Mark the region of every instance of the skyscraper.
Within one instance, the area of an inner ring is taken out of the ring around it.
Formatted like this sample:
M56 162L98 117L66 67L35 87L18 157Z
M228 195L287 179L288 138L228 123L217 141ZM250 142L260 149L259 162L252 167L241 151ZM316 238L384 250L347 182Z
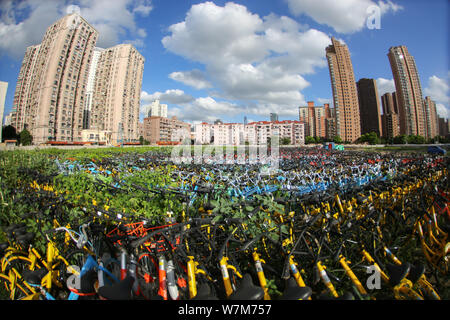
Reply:
M44 143L51 140L71 142L86 141L86 136L103 136L108 143L117 143L118 139L125 142L138 140L139 136L138 130L140 99L144 60L141 54L130 44L123 44L107 49L95 48L98 32L77 13L72 13L60 19L47 29L41 44L27 48L18 78L11 116L13 126L19 131L27 125L32 134L34 143Z
M392 139L400 134L398 114L397 111L397 105L396 101L397 101L395 92L391 93L386 93L381 97L383 112L381 116L382 130L382 136L388 139Z
M299 106L299 121L304 123L305 136L320 137L326 138L326 123L327 113L329 113L329 104L324 104L324 106L315 106L313 101L308 101L306 106Z
M124 142L136 142L139 138L139 131L138 126L139 120L140 98L141 89L144 65L144 57L130 44L121 44L101 51L98 59L95 84L94 102L92 106L90 124L90 129L106 131L109 136L108 142L116 144L120 140Z
M34 69L38 54L40 45L36 45L27 47L24 57L19 73L16 85L13 101L13 106L10 114L11 116L11 125L16 128L16 131L19 132L23 130L25 126L31 124L31 119L33 119L33 115L31 111L31 105L29 102L29 97L32 91L33 82L38 80L38 78L34 76Z
M3 122L4 107L6 96L8 85L8 83L6 82L0 81L0 129L1 129L1 125ZM2 140L2 135L1 130L0 131L0 143Z
M276 113L270 113L270 120L271 122L278 121L278 114Z
M427 137L429 138L433 138L439 135L438 121L438 117L436 109L436 105L435 101L432 100L431 97L427 96L424 100L425 119L427 132Z
M98 63L101 53L103 49L95 47L93 51L91 63L89 68L88 79L86 87L86 96L84 110L83 125L83 129L90 129L91 114L94 97L95 90L96 74Z
M65 16L48 27L40 45L28 48L20 71L14 99L13 112L13 122L20 131L26 123L36 144L50 140L71 141L81 141L81 136L88 70L92 56L92 51L99 33L85 20L77 12Z
M334 103L335 133L345 141L354 141L360 137L361 133L358 97L353 68L348 47L332 37L332 44L326 48L326 53L329 69Z
M380 137L382 133L380 113L380 107L377 87L375 79L370 79L362 78L357 83L358 97L360 114L361 128L361 134L369 133L374 131Z
M426 127L422 91L418 71L413 57L409 53L406 46L394 46L389 49L388 55L394 79L396 90L400 129L400 134L413 135L420 135L427 138L427 131Z
M148 117L153 117L157 116L158 117L162 117L167 118L168 107L167 104L162 104L161 105L160 100L157 100L153 101L149 108Z

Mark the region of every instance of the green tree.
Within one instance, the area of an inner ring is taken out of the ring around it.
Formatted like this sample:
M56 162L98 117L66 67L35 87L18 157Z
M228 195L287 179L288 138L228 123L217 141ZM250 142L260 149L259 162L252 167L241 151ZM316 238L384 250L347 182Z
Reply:
M380 139L376 133L377 132L369 132L371 133L366 133L361 136L358 140L359 143L364 143L366 142L370 144L371 145L379 144L380 143Z
M311 136L307 136L306 138L305 136L305 144L311 144L316 143L316 142L315 138Z
M407 136L403 134L404 135L400 135L393 138L393 143L396 144L404 144L408 143L408 141Z
M282 137L280 142L281 142L282 145L289 145L291 143L291 139L288 137Z
M6 140L18 140L19 138L16 132L16 131L15 127L14 127L10 125L2 127L2 142L4 142Z
M323 138L319 136L315 136L314 139L315 139L315 143L323 143L324 141L324 139Z
M408 136L407 137L407 142L410 144L423 144L427 141L426 140L423 136L417 135L410 135Z
M343 142L342 138L338 135L337 135L333 138L333 142L338 143L343 143Z
M25 128L19 133L19 140L22 145L25 146L31 145L32 143L33 138L30 132Z

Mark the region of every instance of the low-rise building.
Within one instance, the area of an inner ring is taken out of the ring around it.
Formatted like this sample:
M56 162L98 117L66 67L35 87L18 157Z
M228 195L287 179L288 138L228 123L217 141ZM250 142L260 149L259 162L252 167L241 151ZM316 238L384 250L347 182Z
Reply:
M188 137L190 140L191 132L191 126L190 124L177 119L176 117L168 118L156 116L152 116L150 117L144 118L143 127L143 138L148 141L152 144L155 144L162 141L167 142L181 142Z

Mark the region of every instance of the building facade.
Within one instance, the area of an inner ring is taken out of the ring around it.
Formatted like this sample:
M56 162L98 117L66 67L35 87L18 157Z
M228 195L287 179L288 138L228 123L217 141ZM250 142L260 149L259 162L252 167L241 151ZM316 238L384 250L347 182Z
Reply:
M395 92L391 93L386 93L381 97L383 113L381 116L382 132L382 136L388 139L392 139L400 134L399 119L397 111L398 109L397 105L397 101Z
M313 101L308 101L306 106L299 106L299 121L304 123L305 133L304 131L304 136L320 137L327 138L327 132L326 119L331 117L330 109L328 104L324 104L324 106L315 106Z
M278 114L276 113L270 113L270 121L279 121Z
M73 13L62 18L47 28L46 32L40 45L29 47L25 55L19 75L14 100L12 120L17 130L21 130L26 124L32 135L34 144L53 140L62 141L82 141L81 133L83 128L83 112L84 108L89 65L92 58L92 52L99 33L85 20L78 13Z
M165 142L183 142L186 138L190 139L191 135L191 126L190 124L177 119L176 117L168 118L156 116L152 116L150 117L144 118L143 125L143 138L153 144L164 141Z
M305 137L304 132L304 124L299 121L285 120L283 121L267 121L251 122L246 124L240 123L223 123L211 124L204 122L194 125L194 138L196 144L232 145L242 145L246 144L255 145L266 145L268 141L272 136L277 135L281 138L290 138L290 144L303 145Z
M203 122L194 125L194 136L195 144L209 144L213 141L212 136L213 138L213 125L205 122Z
M367 133L375 132L380 138L382 135L382 131L380 110L380 106L377 87L375 79L370 79L364 78L357 81L357 86L360 116L361 130L361 135Z
M162 104L161 105L160 100L156 100L149 106L148 117L155 116L157 116L167 118L168 108L167 104Z
M103 49L95 47L93 53L91 62L88 73L88 79L86 87L86 94L84 111L83 122L83 129L90 129L91 121L91 117L92 107L94 99L96 76L97 69L98 63L101 53Z
M34 117L31 111L31 104L29 98L31 96L33 83L39 79L34 76L34 70L39 51L40 45L35 45L27 48L22 62L17 81L13 101L13 106L10 114L11 118L11 125L16 128L17 133L18 132L22 131L25 125L29 125Z
M305 131L303 122L300 121L286 120L283 121L276 121L272 122L266 121L252 122L247 124L244 129L245 130L244 137L245 141L252 145L264 145L268 143L268 139L276 135L280 138L280 145L282 138L289 138L291 145L304 145L305 137L304 133Z
M27 48L18 77L11 116L12 125L19 131L27 125L33 137L33 142L38 144L50 141L81 142L90 134L83 134L83 130L102 131L109 143L138 141L138 128L141 87L144 59L133 46L127 44L105 49L95 48L98 32L84 19L78 13L72 13L60 19L48 28L41 43Z
M361 135L360 118L358 97L353 68L348 47L332 37L332 44L326 48L326 57L328 62L334 105L334 129L336 133L342 140L352 142L358 139Z
M428 138L433 138L439 135L438 121L438 117L436 109L436 103L428 96L426 96L423 102L424 106L427 135Z
M389 49L388 55L395 84L397 100L399 120L400 130L400 134L413 135L419 135L424 137L428 137L427 133L422 91L418 71L413 56L410 55L406 46L394 46Z
M101 51L97 64L94 95L94 100L91 113L89 129L97 129L101 131L107 131L110 137L109 142L114 144L120 141L127 142L137 142L139 139L139 130L138 126L139 120L140 98L144 65L145 59L131 44L121 44Z
M5 106L5 102L7 91L8 86L8 82L0 81L0 117L2 124L3 122L3 118ZM0 131L0 143L2 140L2 134Z

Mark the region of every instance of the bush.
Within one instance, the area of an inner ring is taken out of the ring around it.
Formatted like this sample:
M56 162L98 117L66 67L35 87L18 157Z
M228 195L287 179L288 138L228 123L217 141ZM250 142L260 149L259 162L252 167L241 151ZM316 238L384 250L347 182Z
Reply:
M19 138L20 142L23 146L27 146L32 144L32 142L33 138L31 134L27 129L23 129L19 134Z

